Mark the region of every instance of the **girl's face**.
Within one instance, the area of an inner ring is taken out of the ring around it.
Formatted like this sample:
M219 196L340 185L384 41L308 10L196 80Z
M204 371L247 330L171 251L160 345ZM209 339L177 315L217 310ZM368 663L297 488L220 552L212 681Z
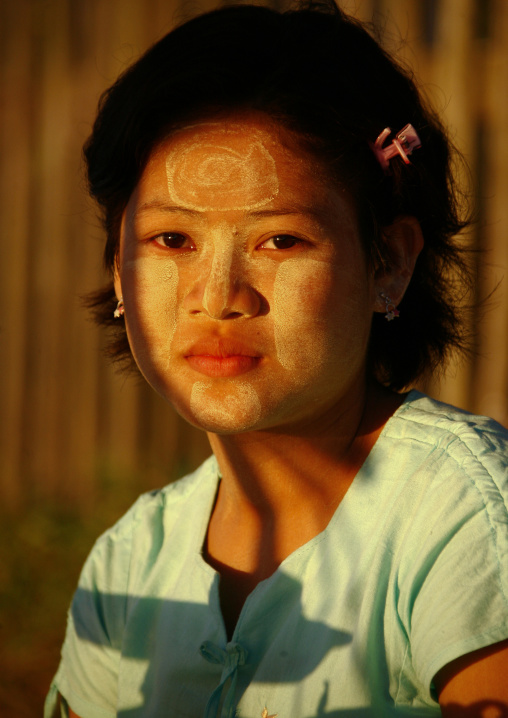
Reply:
M374 280L363 253L353 205L346 192L330 181L319 161L299 149L292 135L263 116L252 115L191 125L172 135L153 152L123 215L116 290L124 299L127 333L137 364L149 383L191 423L213 433L232 433L250 430L301 426L338 409L364 390L366 355L373 309L376 301Z

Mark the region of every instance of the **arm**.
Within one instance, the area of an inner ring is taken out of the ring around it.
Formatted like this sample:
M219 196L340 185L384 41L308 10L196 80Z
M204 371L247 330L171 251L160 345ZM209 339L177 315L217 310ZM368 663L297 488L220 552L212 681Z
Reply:
M437 674L434 681L439 697L439 701L444 718L508 718L508 640L507 640L462 656L444 667Z

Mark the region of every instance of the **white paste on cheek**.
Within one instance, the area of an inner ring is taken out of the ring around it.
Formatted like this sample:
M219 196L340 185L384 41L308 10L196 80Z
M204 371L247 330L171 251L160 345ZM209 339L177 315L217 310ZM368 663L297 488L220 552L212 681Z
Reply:
M318 287L323 284L323 268L327 266L323 262L306 259L302 261L298 259L288 259L279 266L275 279L272 310L273 314L276 352L280 364L287 370L298 370L304 374L321 363L325 357L329 342L328 333L322 326L323 318L319 316L319 309L312 301L308 307L308 288L312 285Z
M272 306L276 352L280 364L289 371L299 385L304 385L320 373L333 367L333 377L347 376L365 361L370 331L371 308L366 287L367 277L360 271L362 259L346 261L342 267L307 258L286 260L278 268L275 281Z
M130 313L126 307L126 319L129 336L135 357L139 364L142 372L146 375L147 371L144 364L151 364L158 370L166 370L170 362L171 344L176 330L177 316L178 267L173 260L167 259L163 261L146 258L139 258L124 264L124 272L132 275L127 285L131 288L128 293L137 309Z
M228 383L227 388L219 391L212 381L207 382L202 381L194 383L191 393L190 407L194 416L206 431L231 431L235 432L247 430L255 425L261 416L261 406L258 394L250 383L243 381L232 381Z
M279 185L275 162L262 140L264 134L257 131L250 132L251 139L246 143L244 131L229 125L225 128L220 124L208 123L195 128L192 141L179 143L166 157L166 170L169 195L174 202L198 211L207 211L218 209L223 211L255 209L264 205L278 195Z

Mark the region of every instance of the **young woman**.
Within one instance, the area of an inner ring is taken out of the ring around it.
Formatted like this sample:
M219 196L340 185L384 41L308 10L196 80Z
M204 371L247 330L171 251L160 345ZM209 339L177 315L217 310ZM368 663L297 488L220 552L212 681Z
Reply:
M423 105L412 81L357 23L329 5L280 14L262 7L225 8L193 20L163 38L105 94L86 150L91 191L104 211L111 285L92 300L103 323L116 322L115 355L133 357L144 378L190 422L208 433L214 456L192 475L143 497L119 523L99 539L85 565L71 609L62 661L47 701L46 716L64 714L86 718L121 716L309 718L313 716L508 716L508 588L507 435L499 425L403 389L442 363L450 347L461 345L455 284L468 278L452 237L461 227L450 169L450 148L440 124Z

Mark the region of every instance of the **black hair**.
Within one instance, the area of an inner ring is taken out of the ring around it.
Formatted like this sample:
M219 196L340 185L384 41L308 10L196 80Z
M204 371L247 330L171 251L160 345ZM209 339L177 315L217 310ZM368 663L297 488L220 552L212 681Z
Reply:
M377 267L390 263L389 251L383 240L383 230L399 215L412 215L420 221L425 243L409 286L400 305L400 318L388 323L380 313L373 316L369 353L369 373L393 389L402 389L443 364L450 350L466 346L460 320L462 295L470 284L468 269L454 235L468 223L460 217L462 196L455 187L451 160L456 155L439 120L424 103L409 72L383 50L361 23L341 12L331 0L283 12L259 6L229 6L198 16L167 34L121 76L102 96L92 134L84 147L90 191L102 208L107 238L104 259L112 275L118 250L121 217L152 150L161 140L185 122L240 110L260 111L296 134L349 192L356 203L361 234L369 261ZM406 166L399 156L391 160L389 173L383 171L370 146L386 126L397 132L411 122L423 144ZM123 320L112 319L116 301L112 283L87 299L99 323L115 327L110 350L113 358L133 362Z

